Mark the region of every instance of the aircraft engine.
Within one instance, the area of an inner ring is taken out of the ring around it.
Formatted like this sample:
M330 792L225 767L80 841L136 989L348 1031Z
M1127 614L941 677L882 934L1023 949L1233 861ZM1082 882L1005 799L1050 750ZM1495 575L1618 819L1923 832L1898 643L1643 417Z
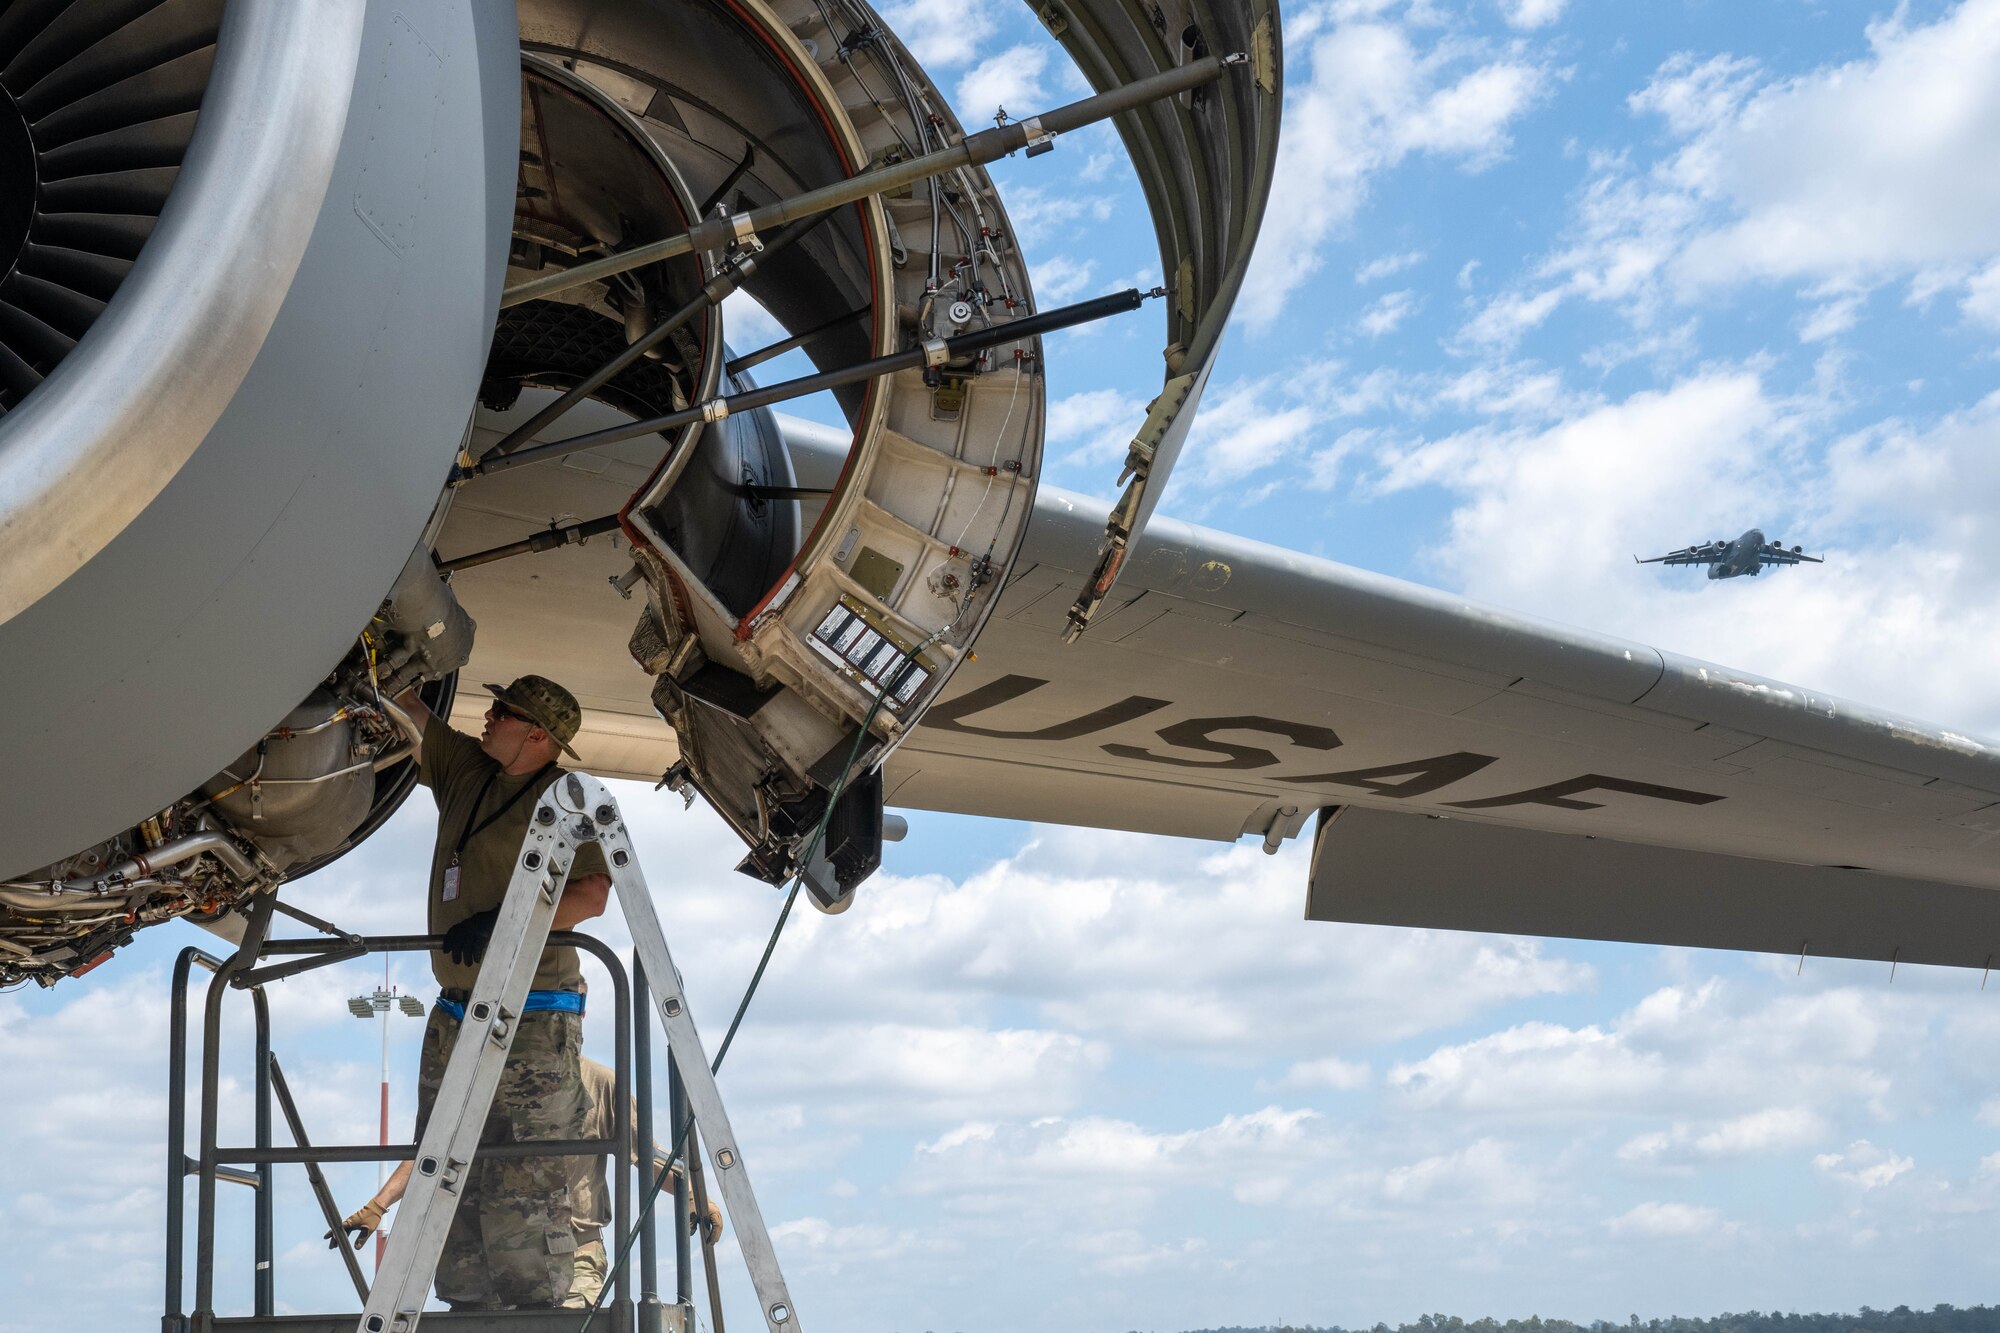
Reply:
M179 0L116 4L50 0L0 12L0 446L0 733L22 789L0 828L0 982L74 973L151 919L218 912L357 837L409 776L391 764L398 743L370 680L449 673L471 630L433 571L412 561L462 439L489 347L512 214L520 56L511 7L472 0Z
M652 773L709 799L750 848L743 869L774 882L802 870L815 902L836 911L879 859L883 763L970 653L1024 542L1040 469L1044 397L1041 333L1166 297L1162 390L1136 434L1092 588L1069 617L1079 632L1116 577L1192 422L1256 234L1275 156L1281 65L1272 0L1060 0L1041 15L1096 94L970 135L902 43L864 0L126 0L38 0L0 11L0 728L23 787L0 830L0 982L74 975L150 921L188 915L219 927L256 892L338 857L386 819L415 781L393 695L411 684L443 715L462 665L490 680L556 667L585 705L585 762L599 771ZM1164 283L1044 312L985 163L1114 117L1153 205ZM801 486L767 407L824 389L851 441L838 471ZM724 346L722 298L750 295L784 332L765 347ZM795 348L817 373L759 389L750 370Z

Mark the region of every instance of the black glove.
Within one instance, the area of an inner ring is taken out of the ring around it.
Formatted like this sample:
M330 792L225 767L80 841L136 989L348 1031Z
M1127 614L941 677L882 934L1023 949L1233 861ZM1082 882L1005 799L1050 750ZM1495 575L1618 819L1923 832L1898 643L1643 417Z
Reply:
M479 964L486 952L497 917L497 909L490 909L469 917L448 928L443 935L441 948L455 963L468 966Z
M353 1249L360 1249L370 1234L380 1226L385 1209L371 1201L344 1220L338 1229L331 1229L324 1234L330 1249L338 1248L351 1232Z

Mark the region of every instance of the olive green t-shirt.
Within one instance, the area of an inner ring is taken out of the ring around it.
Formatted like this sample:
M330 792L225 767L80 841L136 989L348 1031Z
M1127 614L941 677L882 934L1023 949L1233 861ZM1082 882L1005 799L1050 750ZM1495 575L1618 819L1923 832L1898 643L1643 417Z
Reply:
M540 774L508 775L481 748L477 740L456 731L433 714L425 726L419 779L431 788L440 814L428 889L428 932L438 935L464 919L502 905L538 795L566 771L552 766ZM584 990L575 948L550 946L543 953L531 987L538 990ZM442 988L471 989L479 968L457 964L439 950L431 954L434 975ZM593 842L578 847L569 876L609 872L600 848ZM456 896L444 900L445 871L463 834L478 829L458 854L459 872ZM487 819L504 808L505 812L489 824ZM523 791L532 782L537 790Z

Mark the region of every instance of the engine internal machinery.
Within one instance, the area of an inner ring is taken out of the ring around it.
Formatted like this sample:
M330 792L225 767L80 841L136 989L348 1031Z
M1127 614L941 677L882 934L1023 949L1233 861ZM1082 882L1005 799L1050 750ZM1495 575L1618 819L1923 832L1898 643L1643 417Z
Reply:
M360 841L396 808L416 783L409 720L392 698L413 684L431 709L448 712L456 671L470 652L474 626L434 567L426 546L413 553L390 594L335 672L255 744L209 780L130 829L39 871L0 882L0 985L31 978L45 986L94 967L142 927L181 916L215 926L254 894L324 865Z
M657 682L652 703L673 728L682 755L667 781L703 792L752 849L744 869L774 881L789 875L836 792L848 791L840 849L811 881L819 905L835 908L875 864L867 828L880 823L880 789L865 778L940 689L987 616L1031 514L1044 411L1039 341L1028 333L976 353L832 386L853 438L845 468L828 486L800 489L769 412L707 412L664 430L643 430L650 420L755 390L750 367L794 346L827 372L973 330L999 329L1034 312L1026 268L990 179L977 167L964 167L790 224L503 306L466 480L453 503L483 518L504 507L514 455L610 434L589 452L634 471L640 484L611 504L647 598L629 653ZM524 64L521 169L509 287L560 278L566 270L953 144L964 137L946 104L873 10L848 0L648 6L533 0L521 6ZM720 295L737 289L751 295L788 333L770 348L724 347ZM518 469L567 487L556 460ZM453 514L442 549L458 550Z

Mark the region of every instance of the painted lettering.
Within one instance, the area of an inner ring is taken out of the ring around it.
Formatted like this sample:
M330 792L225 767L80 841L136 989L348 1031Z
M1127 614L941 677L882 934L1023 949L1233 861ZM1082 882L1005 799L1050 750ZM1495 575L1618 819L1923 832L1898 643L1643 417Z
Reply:
M1057 741L1071 740L1123 723L1166 707L1169 701L1135 695L1082 716L1035 730L1007 730L968 725L963 719L1008 703L1048 684L1048 680L1019 675L1005 675L958 698L933 705L924 715L924 724L941 730L1001 739Z
M1724 799L1719 795L1595 774L1586 774L1567 781L1496 797L1445 803L1456 808L1484 809L1533 804L1571 810L1600 809L1603 803L1568 799L1589 791L1615 792L1694 805L1703 805Z
M1430 793L1477 772L1496 761L1496 757L1466 752L1456 752L1430 758L1341 772L1277 778L1282 782L1305 785L1334 784L1361 787L1375 794L1401 799ZM1400 783L1382 780L1407 774L1412 775Z
M1300 746L1318 750L1330 750L1341 746L1340 738L1330 729L1254 715L1187 719L1158 729L1157 735L1172 746L1220 755L1221 759L1195 759L1156 754L1138 746L1107 744L1100 748L1117 757L1178 766L1224 770L1246 770L1267 767L1279 761L1270 750L1213 739L1213 733L1227 731L1251 731L1281 736Z
M1251 732L1280 737L1299 747L1326 752L1341 747L1341 738L1329 728L1257 715L1190 718L1157 728L1156 735L1168 746L1204 757L1160 753L1138 745L1107 743L1099 748L1114 757L1160 765L1220 771L1258 770L1278 764L1278 756L1267 748L1217 738L1218 733ZM1051 683L1047 679L1009 673L958 697L935 705L923 717L925 727L992 739L1056 742L1071 741L1133 721L1170 706L1171 701L1133 694L1093 711L1035 729L1010 729L973 725L968 719L1015 701ZM1331 784L1358 787L1376 795L1402 799L1426 795L1463 780L1498 761L1496 756L1460 751L1431 757L1348 770L1276 778L1288 784L1310 786ZM1576 799L1589 792L1607 792L1701 806L1724 799L1721 795L1590 773L1566 781L1492 797L1446 803L1455 808L1479 810L1531 804L1578 811L1602 808L1602 802Z

